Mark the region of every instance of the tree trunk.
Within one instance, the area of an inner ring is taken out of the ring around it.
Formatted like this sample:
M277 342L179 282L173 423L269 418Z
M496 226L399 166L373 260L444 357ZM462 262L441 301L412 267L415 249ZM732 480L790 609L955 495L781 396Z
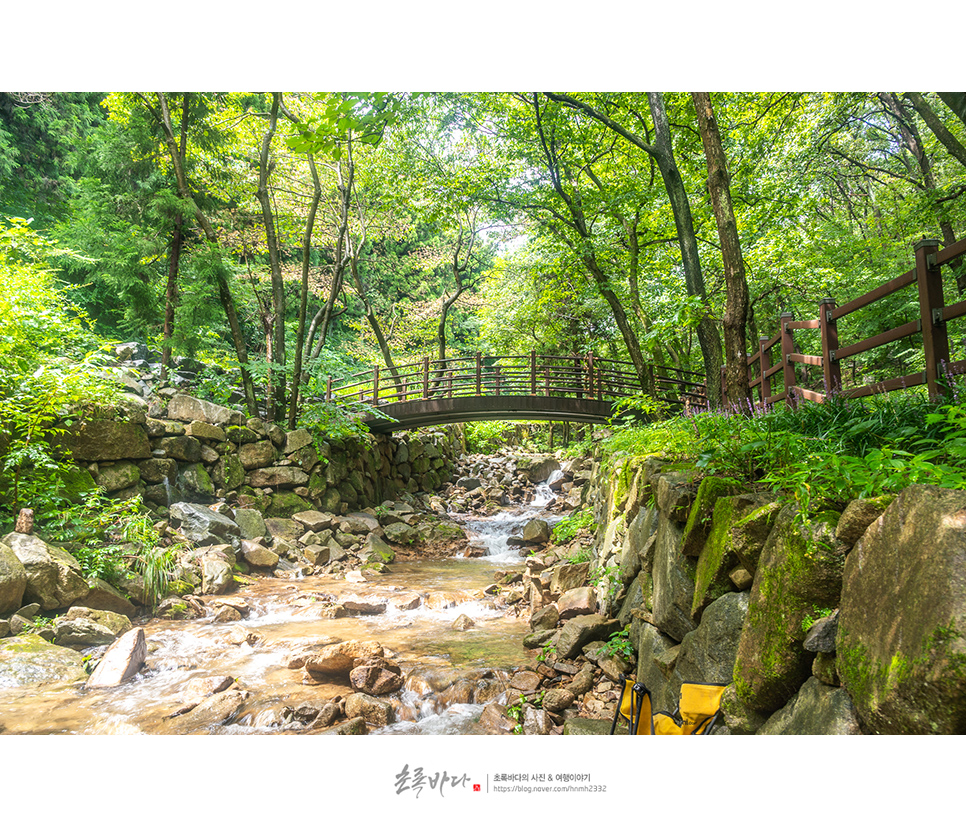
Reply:
M259 178L257 190L257 198L261 209L271 270L272 298L272 338L271 361L276 368L272 376L272 395L267 406L275 422L282 422L285 416L286 379L285 368L286 361L285 322L286 301L281 269L276 226L268 185L269 177L274 166L270 158L271 146L277 127L277 119L281 101L281 93L275 92L272 96L272 104L269 116L269 125L262 138L259 160Z
M966 93L962 92L937 92L939 97L965 125L966 123Z
M728 402L745 413L751 412L746 353L746 334L749 296L744 265L730 191L730 178L710 95L705 92L693 92L692 96L697 112L697 119L708 167L708 183L721 246L726 292L726 299L723 324L726 365L725 379Z
M218 236L208 218L200 209L192 196L173 132L167 100L163 93L157 93L160 110L159 123L162 129L175 173L179 196L192 206L195 218L216 255L216 263L215 276L218 288L220 301L225 312L239 364L246 404L252 416L258 416L259 412L255 391L248 365L248 354L244 334L239 321L227 276L228 271L221 259Z
M298 419L301 396L301 386L306 381L302 379L303 355L305 347L305 336L308 300L308 291L311 256L311 244L315 221L322 191L319 176L312 154L306 154L313 182L313 192L302 241L302 267L298 321L288 423L289 429L294 431Z
M655 142L650 143L586 103L565 94L545 93L550 99L582 111L644 151L654 159L662 176L672 209L684 268L686 289L690 295L697 296L705 303L707 312L698 324L697 332L708 384L709 403L713 405L720 404L720 389L716 383L720 376L721 346L717 328L711 315L697 248L697 243L688 197L674 159L669 123L663 98L660 93L648 93L649 108L654 122L656 135Z
M569 225L576 231L581 240L581 259L593 278L600 294L610 307L638 377L643 393L653 397L657 394L653 367L645 359L636 333L627 316L622 303L611 287L609 279L597 260L592 239L580 201L579 193L574 187L572 195L564 187L560 171L561 160L552 137L547 138L542 121L538 97L535 92L532 102L543 152L554 189L566 205L571 218Z
M178 279L180 259L183 241L182 234L182 218L180 214L176 216L169 250L168 273L166 285L161 368L161 377L165 382L168 378L168 372L171 366L171 340L173 335L174 323L178 294Z
M702 353L705 372L707 378L709 403L713 405L720 405L720 387L718 383L721 363L721 345L717 328L712 318L701 267L689 201L685 188L674 158L669 124L662 94L648 92L650 108L656 131L655 158L664 181L671 205L680 246L687 290L692 295L699 297L706 305L705 312L697 327L698 342Z
M174 225L169 253L168 272L165 297L165 315L163 327L163 337L161 371L161 378L166 382L171 364L171 340L173 336L175 313L178 300L178 280L181 254L183 249L183 216L179 211L174 220ZM190 94L186 92L183 96L179 146L178 150L180 159L183 166L186 155Z

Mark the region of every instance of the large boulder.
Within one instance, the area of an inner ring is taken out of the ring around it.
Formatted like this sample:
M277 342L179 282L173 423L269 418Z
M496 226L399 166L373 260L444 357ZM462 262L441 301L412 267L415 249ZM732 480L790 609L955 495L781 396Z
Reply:
M245 425L245 418L242 412L182 394L177 394L169 401L167 413L169 419L185 422L199 421L217 426L234 425L241 426Z
M90 587L88 594L76 602L90 609L114 612L129 618L135 615L136 609L134 604L116 588L100 578L92 578L87 580Z
M652 595L653 624L677 641L681 641L687 633L693 630L697 624L691 614L695 586L693 562L685 557L681 551L683 531L679 523L662 514L657 526L652 573L653 584ZM658 483L664 483L666 479L662 478Z
M139 424L119 422L112 420L84 420L73 424L65 434L62 441L76 461L107 461L147 459L152 455L150 443L144 426Z
M732 570L739 565L739 547L747 542L748 525L740 525L740 521L751 511L769 502L769 497L752 494L739 495L723 495L717 499L713 509L713 520L699 553L695 576L695 591L692 606L692 616L699 617L705 608L717 598L734 590L734 585L730 577ZM739 534L737 543L730 532L737 527ZM767 533L760 539L759 547L763 545L767 537Z
M836 642L838 675L852 697L864 729L880 733L966 733L966 492L914 484L902 492L864 533L847 557Z
M169 507L170 519L180 523L180 531L188 540L200 545L206 545L223 543L240 535L239 527L231 518L214 511L203 505L186 502L178 502Z
M16 611L21 607L24 593L27 582L27 574L23 565L11 548L5 544L0 544L0 615Z
M827 686L812 676L783 708L771 716L757 732L761 735L853 735L861 733L855 708L847 691L840 687Z
M274 445L269 439L241 445L238 451L238 456L243 469L257 469L270 466L274 462L276 455L276 450Z
M362 692L355 692L347 696L345 703L345 711L347 719L362 718L367 725L380 727L390 725L396 721L395 711L392 705L387 702Z
M313 677L336 677L348 679L349 674L356 665L361 665L367 660L374 657L384 657L385 649L377 641L362 641L352 640L327 646L320 652L307 658L304 665L305 670Z
M743 625L747 614L750 594L746 592L731 592L720 597L708 606L703 615L699 627L686 635L682 642L669 680L670 697L665 700L676 704L680 692L681 684L688 681L727 684L732 682L732 675Z
M839 605L846 547L833 536L838 515L831 512L803 524L797 505L788 503L779 513L772 531L762 551L751 594L746 624L742 632L734 673L735 691L748 707L761 711L774 711L782 707L810 676L813 657L803 646L805 619L824 609L831 610Z
M273 569L277 567L279 562L279 555L275 552L253 541L242 540L240 548L241 557L252 567L262 569Z
M26 584L23 596L24 603L39 603L42 609L47 611L65 608L88 595L90 587L83 575L80 564L65 550L48 544L35 536L13 532L3 538L2 542L11 549L26 571Z
M307 484L309 480L308 474L297 466L270 466L263 468L255 469L250 472L248 477L249 485L255 488L261 488L286 489Z
M133 678L142 667L147 655L147 647L144 630L140 628L134 628L125 633L113 643L101 659L87 683L88 688L106 688L119 685Z
M125 461L108 466L101 466L95 479L98 486L108 493L112 493L137 484L140 479L140 471L137 464L130 461Z
M33 687L54 684L73 684L86 680L88 676L80 653L66 647L54 645L35 634L23 634L0 641L0 688Z
M598 614L586 614L576 616L569 620L559 631L556 642L556 649L558 658L565 659L573 659L579 656L584 646L591 642L599 640L607 641L611 635L620 630L620 624L618 620L609 618Z

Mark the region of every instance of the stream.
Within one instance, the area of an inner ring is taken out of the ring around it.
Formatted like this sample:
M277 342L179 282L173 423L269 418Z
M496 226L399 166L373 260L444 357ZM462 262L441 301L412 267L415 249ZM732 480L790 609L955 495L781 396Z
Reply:
M481 592L494 581L494 572L522 569L524 556L507 542L534 515L553 520L546 510L554 494L542 483L530 505L513 507L490 517L452 516L466 531L471 543L487 548L484 556L394 562L387 573L360 584L345 578L312 575L297 579L266 577L230 595L231 602L246 615L234 622L219 622L216 614L190 620L151 619L137 624L144 628L149 651L144 669L130 682L106 691L79 686L0 690L0 722L7 734L265 734L319 732L309 726L324 703L353 692L348 684L314 680L302 668L293 668L289 658L317 647L348 640L377 641L401 669L406 682L402 690L382 698L393 705L397 721L371 734L449 735L475 733L475 723L486 703L500 699L512 669L530 662L521 640L529 630L527 619L510 616L498 599ZM171 719L184 710L185 692L205 678L228 676L250 694L230 722L180 724ZM386 604L384 613L335 618L326 613L332 600L349 594ZM473 624L459 631L453 625L464 614Z

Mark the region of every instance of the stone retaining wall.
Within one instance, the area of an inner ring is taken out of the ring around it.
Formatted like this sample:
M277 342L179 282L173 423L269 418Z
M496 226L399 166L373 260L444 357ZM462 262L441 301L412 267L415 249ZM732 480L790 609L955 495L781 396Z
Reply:
M71 425L63 441L79 467L69 481L69 489L75 495L98 485L112 497L125 498L139 493L149 507L164 508L178 502L210 503L221 500L255 508L267 516L287 518L300 511L317 509L337 514L380 503L402 493L433 492L449 479L463 443L453 427L410 434L338 441L315 438L305 429L288 431L259 419L248 419L238 411L178 393L165 406L132 404L103 410L97 416Z

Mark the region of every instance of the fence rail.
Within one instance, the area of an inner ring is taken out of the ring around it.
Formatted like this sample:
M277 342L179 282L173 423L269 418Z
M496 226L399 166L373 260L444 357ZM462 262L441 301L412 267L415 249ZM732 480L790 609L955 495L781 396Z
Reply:
M589 353L582 356L544 355L534 351L528 354L492 355L479 354L436 360L426 358L396 367L395 372L380 365L336 381L328 377L325 400L348 406L354 403L366 403L377 407L415 400L434 400L464 397L524 395L608 401L642 394L641 382L633 363L601 358ZM700 373L661 366L653 366L659 399L667 403L703 407L707 401L705 381Z
M784 401L792 408L801 400L823 402L830 391L847 398L857 398L926 384L931 400L939 397L944 377L966 373L966 361L950 361L950 346L946 323L966 315L966 299L946 306L944 298L942 269L966 254L966 238L940 250L940 241L925 239L915 244L915 266L907 272L842 305L837 305L834 299L826 298L819 303L818 318L795 322L787 311L779 316L779 332L774 337L759 339L759 350L747 359L749 382L754 397L765 406ZM859 386L843 388L841 361L918 334L922 336L924 371L901 375ZM847 316L874 303L896 295L912 285L916 287L919 317L844 346L839 344L839 322ZM821 351L819 355L801 353L796 349L794 335L799 330L816 330L820 331ZM824 391L817 391L798 384L797 364L822 368ZM773 394L773 379L781 373L782 392ZM723 367L721 380L722 402L728 404ZM772 352L778 346L781 358L774 362Z

